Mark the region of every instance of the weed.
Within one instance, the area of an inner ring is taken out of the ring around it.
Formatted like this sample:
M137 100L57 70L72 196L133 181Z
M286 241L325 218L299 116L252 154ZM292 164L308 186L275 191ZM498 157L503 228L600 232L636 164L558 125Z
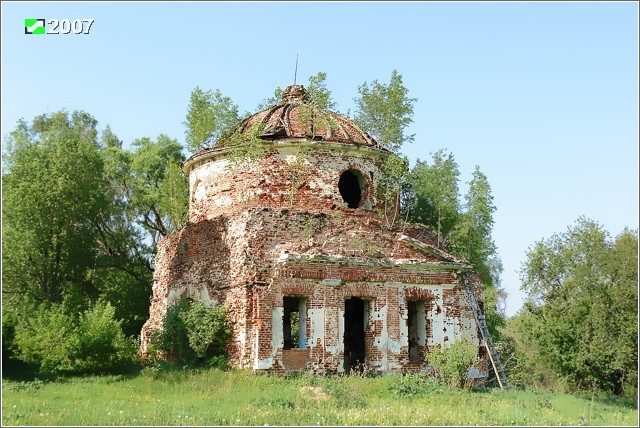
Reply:
M454 425L570 425L635 426L639 410L616 399L591 400L566 394L531 390L526 391L489 389L478 392L448 389L419 374L400 376L313 376L306 374L295 376L255 375L249 370L185 369L167 365L144 370L138 375L114 376L67 377L59 381L44 381L20 382L3 380L2 425L77 426L107 425L162 426L189 426L234 425L253 426L274 425L374 426L407 425L413 426Z

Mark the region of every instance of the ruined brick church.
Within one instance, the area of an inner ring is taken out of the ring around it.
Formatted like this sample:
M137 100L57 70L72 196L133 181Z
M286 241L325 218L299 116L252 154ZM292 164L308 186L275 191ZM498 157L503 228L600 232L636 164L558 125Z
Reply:
M313 111L301 84L287 87L279 104L259 112L240 123L235 132L242 137L219 142L213 148L196 152L182 167L189 180L189 221L182 229L160 241L156 258L150 317L142 329L142 349L145 353L153 330L161 327L166 310L182 296L212 304L224 304L234 332L229 351L231 365L261 371L285 373L293 371L346 372L364 367L380 373L424 370L424 354L436 344L445 344L466 335L480 348L479 328L461 282L462 273L472 267L438 247L432 233L425 227L391 224L383 213L390 211L377 196L383 161L390 153L346 117L330 111ZM481 305L482 287L478 276L470 275Z

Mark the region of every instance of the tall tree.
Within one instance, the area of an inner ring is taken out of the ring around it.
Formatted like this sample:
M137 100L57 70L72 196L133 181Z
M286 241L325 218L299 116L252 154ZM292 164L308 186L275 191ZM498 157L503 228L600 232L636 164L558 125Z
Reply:
M70 114L62 112L39 116L29 125L23 121L19 122L17 129L9 134L5 158L7 170L3 177L3 293L26 293L36 300L60 303L64 297L81 289L83 293L93 294L95 287L88 273L96 264L97 251L94 244L96 236L95 220L108 214L108 206L103 175L104 166L96 136L96 121L88 114L76 111Z
M158 204L159 211L164 214L168 227L167 232L172 233L179 229L187 220L189 195L188 182L187 178L182 170L180 163L169 161L167 167L163 180L160 182L159 187L160 200Z
M229 97L223 96L219 89L214 92L210 91L204 91L197 86L191 93L186 120L183 124L187 127L186 135L187 148L192 151L196 151L204 148L211 147L219 137L229 130L240 120L238 107Z
M527 340L534 341L545 351L543 357L552 370L576 388L594 388L616 393L637 394L637 370L638 238L637 231L626 230L612 242L607 232L594 221L582 217L566 232L535 243L527 253L527 259L521 271L522 287L530 295L524 311L529 320L526 333Z
M152 275L152 261L155 250L147 241L145 231L137 222L137 210L130 204L134 190L134 180L131 168L133 157L130 151L123 149L122 143L107 125L101 136L102 156L105 166L105 177L108 183L107 191L108 197L111 202L108 216L96 220L96 227L98 231L97 244L100 251L97 263L99 269L95 276L96 285L100 293L100 300L110 303L114 309L116 318L122 320L122 328L125 334L132 336L139 334L141 327L148 317L148 299L151 293Z
M382 203L382 214L388 227L392 227L402 216L406 219L410 211L407 200L413 196L410 191L410 183L408 183L409 162L407 157L400 154L393 153L386 157L381 168L381 174L376 191L376 196Z
M497 256L497 248L492 237L492 233L494 221L493 216L496 210L491 191L491 187L485 174L476 166L470 181L468 191L465 197L465 206L452 233L451 246L460 256L464 257L472 263L487 285L498 285L501 271L501 264Z
M122 149L122 143L108 126L98 141L95 118L83 112L58 112L35 118L31 125L21 120L8 137L5 149L3 179L3 310L15 314L33 310L34 305L42 303L64 306L70 312L85 310L99 300L112 303L127 335L137 334L148 315L148 300L151 288L151 251L128 209L132 188L130 153Z
M458 166L452 154L441 149L432 154L432 164L419 160L411 171L409 179L414 197L410 215L411 220L420 223L433 227L437 232L438 245L447 241L450 233L458 221L460 209L458 197L459 190L458 186L459 174Z
M129 205L139 222L151 236L154 246L160 238L174 232L181 226L186 217L188 198L188 191L186 178L180 169L180 165L184 159L182 152L182 147L176 140L162 134L154 141L146 137L135 140L132 144L134 150L131 156L131 175L132 187Z
M465 198L464 210L461 215L451 234L451 247L473 264L474 270L483 279L485 299L484 313L491 333L494 340L500 340L502 336L499 327L506 326L506 317L504 311L504 305L507 295L504 289L500 287L500 275L502 271L502 266L492 234L494 222L493 216L496 210L489 182L485 175L477 165L468 184L469 188Z
M389 84L379 83L376 79L370 84L364 83L358 87L359 97L355 99L357 106L354 122L374 137L381 146L397 153L403 144L414 140L414 134L408 136L405 132L406 128L413 122L413 104L417 99L408 97L408 89L403 85L402 77L397 71L393 70Z

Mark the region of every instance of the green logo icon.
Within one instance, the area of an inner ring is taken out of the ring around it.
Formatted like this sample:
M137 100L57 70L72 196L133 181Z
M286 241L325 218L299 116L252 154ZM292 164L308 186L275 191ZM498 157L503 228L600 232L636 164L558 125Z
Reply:
M45 34L45 19L25 19L25 34Z

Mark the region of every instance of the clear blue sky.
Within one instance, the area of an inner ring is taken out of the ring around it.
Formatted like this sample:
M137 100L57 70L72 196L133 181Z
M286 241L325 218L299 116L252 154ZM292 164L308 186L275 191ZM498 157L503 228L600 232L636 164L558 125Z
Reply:
M626 226L638 229L638 5L634 2L394 3L340 2L298 3L68 2L2 2L2 137L14 127L17 120L63 109L87 111L98 120L101 129L108 124L127 145L134 139L164 133L184 143L184 118L192 88L219 89L246 111L251 111L278 86L292 85L296 54L300 54L297 82L306 84L308 77L322 70L328 74L327 84L342 113L353 109L358 85L375 79L387 82L393 69L398 69L416 102L412 132L417 140L402 150L413 160L430 158L430 153L444 147L452 152L460 166L462 192L476 164L489 178L496 204L494 236L504 267L501 284L508 290L507 315L513 315L521 306L523 297L517 272L531 243L567 229L581 214L597 221L615 237ZM95 19L89 35L24 35L24 18Z

